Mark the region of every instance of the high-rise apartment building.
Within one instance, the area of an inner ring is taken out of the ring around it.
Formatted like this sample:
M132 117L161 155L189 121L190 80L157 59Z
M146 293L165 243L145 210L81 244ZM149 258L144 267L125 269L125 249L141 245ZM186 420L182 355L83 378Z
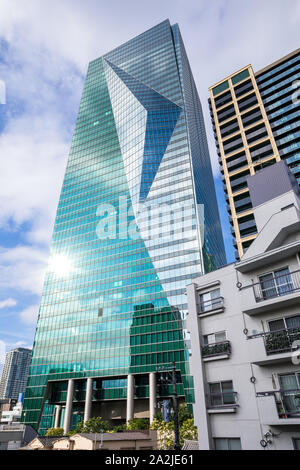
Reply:
M0 399L12 399L17 400L20 394L25 392L29 369L32 354L32 350L23 348L16 348L6 353L4 366L3 366L0 383Z
M187 311L185 287L194 278L225 263L225 256L213 178L201 106L178 26L171 26L167 20L94 61L89 66L56 217L49 264L44 286L24 407L23 420L42 432L52 426L63 426L66 432L79 420L98 415L117 423L137 417L153 418L157 399L172 395L171 388L158 371L176 363L179 398L191 404L193 400L193 385L189 372L189 347L184 322Z
M252 209L252 204L246 182L247 177L274 163L284 159L300 183L300 63L300 49L297 50L255 73L250 64L220 81L209 89L210 93L209 101L215 137L226 197L236 252L236 258L239 259L257 236L257 228Z

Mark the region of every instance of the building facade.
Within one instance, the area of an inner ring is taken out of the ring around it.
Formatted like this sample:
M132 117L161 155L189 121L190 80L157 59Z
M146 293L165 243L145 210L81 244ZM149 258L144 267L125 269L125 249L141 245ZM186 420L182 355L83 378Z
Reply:
M300 191L296 178L291 174L283 161L247 179L253 203L258 232L258 236L240 261L203 276L187 287L189 311L186 325L191 334L191 372L194 378L195 390L194 416L198 429L200 449L232 450L242 449L255 450L285 450L300 449Z
M0 450L18 450L22 447L27 445L35 438L37 434L35 430L31 426L27 426L23 424L19 423L12 423L10 424L0 424Z
M20 394L25 393L26 386L32 354L32 350L23 348L17 348L6 353L4 366L3 366L0 383L0 399L12 399L17 400Z
M69 437L68 436L60 437L43 437L39 436L33 439L28 445L20 450L41 450L78 451L86 450L90 451L95 450L122 450L157 450L157 431L150 430L148 431L136 431L112 433L87 433L75 434Z
M187 310L185 286L194 278L225 263L225 254L201 106L178 26L171 26L167 20L109 53L90 63L85 84L56 217L48 269L45 280L34 345L33 356L24 405L23 421L44 433L51 425L63 426L66 431L81 419L96 415L119 422L138 416L153 418L157 398L171 395L171 388L155 375L161 367L169 368L174 360L177 369L179 397L189 403L193 403L193 384L190 376L184 321Z
M252 204L247 185L247 177L256 173L266 167L284 159L300 184L300 49L297 50L257 72L249 65L225 78L209 89L210 93L209 101L213 127L221 169L228 210L236 252L236 258L239 259L257 236L257 227L254 217Z

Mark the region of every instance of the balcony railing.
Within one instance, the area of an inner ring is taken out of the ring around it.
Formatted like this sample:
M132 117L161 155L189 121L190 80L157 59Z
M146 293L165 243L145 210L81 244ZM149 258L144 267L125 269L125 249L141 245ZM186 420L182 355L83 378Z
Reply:
M217 297L217 298L204 301L201 301L200 306L200 314L204 314L211 311L222 308L224 308L224 301L223 297Z
M237 392L231 391L227 391L229 392L211 393L210 393L206 395L207 405L208 408L229 408L236 407L238 406L237 397Z
M222 341L224 342L220 342L206 345L202 347L202 354L203 358L210 357L212 357L226 354L230 355L231 353L231 345L229 341Z
M275 400L279 419L283 419L300 418L300 389L294 389L292 390L280 390L267 392L257 393L258 397L274 396Z
M266 280L256 283L252 284L254 291L255 298L256 302L258 302L290 294L300 290L300 270L298 270L293 272L284 274L280 276L277 276L270 280ZM251 287L250 285L246 287Z
M298 349L298 345L295 345L295 341L300 341L300 328L298 327L296 328L291 328L270 332L264 334L264 339L265 347L267 355L277 354L286 352L290 352Z

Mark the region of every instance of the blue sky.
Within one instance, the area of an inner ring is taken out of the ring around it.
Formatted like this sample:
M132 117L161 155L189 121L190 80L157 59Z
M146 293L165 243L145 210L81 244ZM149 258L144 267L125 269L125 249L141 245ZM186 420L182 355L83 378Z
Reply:
M6 104L0 104L0 341L4 342L7 350L17 346L32 346L43 281L56 209L88 62L167 18L173 23L179 23L204 109L208 137L229 261L233 259L231 241L207 103L208 87L230 73L250 63L257 70L295 49L299 46L300 2L296 0L222 0L151 0L126 0L0 0L0 79L6 83Z

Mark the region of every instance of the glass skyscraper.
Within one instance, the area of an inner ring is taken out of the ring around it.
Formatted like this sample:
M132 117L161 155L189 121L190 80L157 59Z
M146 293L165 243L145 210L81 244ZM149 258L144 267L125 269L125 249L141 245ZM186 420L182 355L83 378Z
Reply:
M162 366L167 368L176 363L179 397L189 403L193 403L193 383L189 373L189 340L185 331L185 317L187 310L185 287L196 277L225 263L225 254L201 106L178 26L171 26L167 20L93 62L89 66L56 217L48 269L44 285L24 406L23 421L44 433L47 428L63 426L66 432L79 420L98 415L118 423L136 416L153 418L157 399L171 395L171 388L157 372Z

